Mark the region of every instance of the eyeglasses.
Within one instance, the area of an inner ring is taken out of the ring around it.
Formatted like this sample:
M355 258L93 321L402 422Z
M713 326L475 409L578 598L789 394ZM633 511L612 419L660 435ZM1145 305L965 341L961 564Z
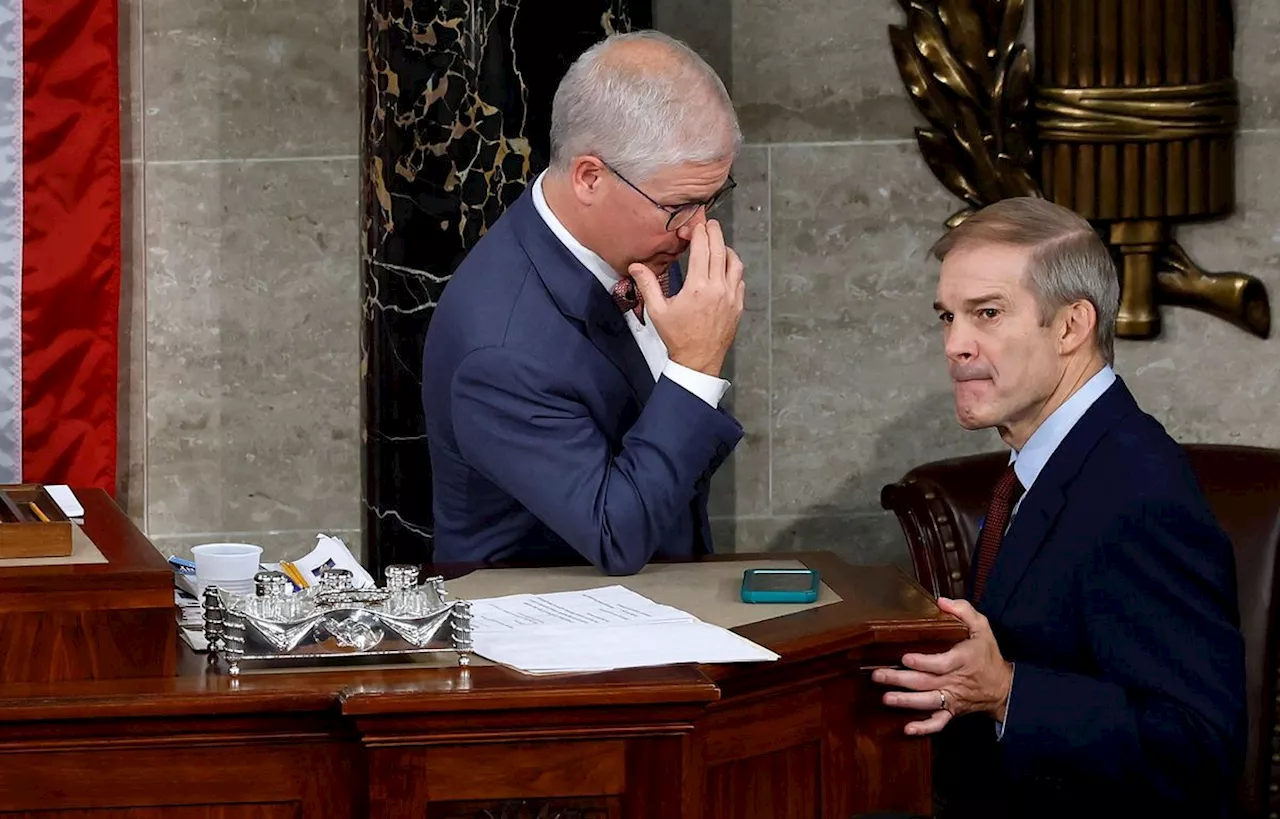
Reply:
M725 185L708 199L700 202L691 202L679 205L665 205L658 202L625 177L608 163L600 160L612 173L651 203L668 214L666 231L674 231L688 224L702 208L708 215L725 200L730 192L736 187L736 183L730 175Z

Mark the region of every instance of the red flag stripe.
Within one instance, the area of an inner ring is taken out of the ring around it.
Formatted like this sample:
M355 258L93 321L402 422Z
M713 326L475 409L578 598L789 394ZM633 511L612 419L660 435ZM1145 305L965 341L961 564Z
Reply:
M114 494L116 477L118 322L121 257L121 204L117 21L116 0L25 0L23 7L23 151L24 161L22 328L23 440L23 480L100 487Z

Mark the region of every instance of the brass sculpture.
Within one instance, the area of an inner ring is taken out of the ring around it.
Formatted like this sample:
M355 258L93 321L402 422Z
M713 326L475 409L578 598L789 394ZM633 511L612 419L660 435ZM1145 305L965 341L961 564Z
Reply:
M1226 216L1234 202L1234 140L1239 108L1232 68L1233 29L1230 0L1037 0L1035 7L1035 82L1029 50L1017 41L1026 15L1026 0L898 0L908 17L906 26L890 26L889 35L899 72L916 106L932 126L915 131L923 156L937 178L969 206L947 220L953 227L975 209L1009 196L1042 196L1078 212L1099 227L1119 256L1122 296L1116 331L1123 338L1152 338L1160 332L1159 304L1188 306L1211 313L1265 339L1270 333L1269 298L1260 280L1243 273L1209 273L1199 268L1173 238L1174 223Z

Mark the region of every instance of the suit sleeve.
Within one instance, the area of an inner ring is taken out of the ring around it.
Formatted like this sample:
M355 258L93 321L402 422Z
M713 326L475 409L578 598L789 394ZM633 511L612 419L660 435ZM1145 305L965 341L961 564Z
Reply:
M1069 673L1019 662L1002 739L1004 767L1014 776L1066 771L1116 782L1139 782L1166 799L1193 806L1229 792L1242 763L1246 732L1243 641L1239 632L1234 564L1230 544L1217 526L1182 503L1146 501L1134 512L1117 516L1096 544L1087 545L1094 553L1080 578L1083 622L1093 674Z
M452 383L452 422L460 453L482 474L513 497L589 561L609 574L630 574L642 569L694 499L697 485L706 481L744 434L738 422L665 377L659 379L645 407L616 452L562 373L519 351L491 347L473 352L462 362Z

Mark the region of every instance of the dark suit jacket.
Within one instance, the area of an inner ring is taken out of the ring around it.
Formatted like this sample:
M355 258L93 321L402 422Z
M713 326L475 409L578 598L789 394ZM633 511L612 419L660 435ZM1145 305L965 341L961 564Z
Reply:
M448 284L431 321L425 343L422 394L433 472L436 561L524 561L554 563L589 561L610 574L634 573L655 557L686 557L713 550L706 508L709 479L744 434L738 422L663 376L656 382L621 313L604 287L551 232L534 208L531 191L526 191L471 251ZM673 271L672 290L679 290L681 274Z
M972 715L954 720L937 739L937 790L947 816L1153 816L1221 817L1227 811L1242 764L1246 739L1245 667L1238 617L1233 549L1209 510L1182 450L1155 420L1141 411L1119 378L1073 426L1024 497L1004 539L978 608L988 617L1004 657L1016 665L1004 736L998 743L990 717Z

